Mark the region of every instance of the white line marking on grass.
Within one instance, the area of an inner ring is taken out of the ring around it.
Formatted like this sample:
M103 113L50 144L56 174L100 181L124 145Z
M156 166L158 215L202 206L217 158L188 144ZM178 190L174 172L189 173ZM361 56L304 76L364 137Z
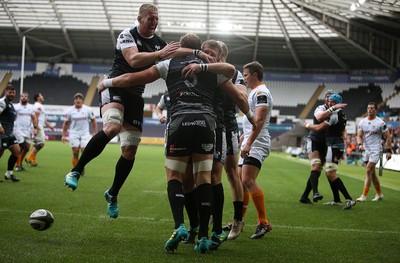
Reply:
M400 235L400 231L371 230L361 229L348 229L338 228L316 227L293 226L281 225L275 225L274 223L273 228L279 228L295 230L308 231L316 231L339 232L351 232L371 234L391 234ZM71 213L55 212L54 211L53 215L61 215L77 217L83 217L94 218L104 220L104 219L113 220L127 220L149 222L147 221L162 222L173 222L172 218L170 219L162 218L158 219L150 217L140 217L120 216L116 219L111 219L105 215L91 215ZM22 213L27 214L32 213L27 211L22 211L7 209L0 209L0 213L5 212ZM255 224L246 224L246 227L255 227Z
M273 228L281 228L299 230L321 231L338 232L338 231L343 232L354 232L361 233L380 234L393 234L397 235L400 234L400 232L398 231L387 231L375 230L355 229L346 229L330 228L320 227L316 228L312 227L294 226L277 225L273 225Z
M305 159L294 159L293 157L289 156L283 156L285 157L278 155L274 155L274 157L277 157L283 159L287 159L293 162L300 163L300 164L309 165L309 160ZM345 174L341 172L338 172L338 174L343 176L347 177L364 182L364 179L359 178L352 176L348 174ZM399 191L400 191L400 188L395 187L391 186L388 186L381 183L381 186L392 190ZM340 166L339 167L340 169Z

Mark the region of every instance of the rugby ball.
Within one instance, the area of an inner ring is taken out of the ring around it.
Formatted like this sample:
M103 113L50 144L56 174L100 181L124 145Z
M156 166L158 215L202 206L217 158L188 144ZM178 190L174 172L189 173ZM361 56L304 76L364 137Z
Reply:
M47 229L51 227L54 221L54 218L51 212L45 209L40 209L35 211L30 215L29 219L29 223L33 229L40 231L46 230Z

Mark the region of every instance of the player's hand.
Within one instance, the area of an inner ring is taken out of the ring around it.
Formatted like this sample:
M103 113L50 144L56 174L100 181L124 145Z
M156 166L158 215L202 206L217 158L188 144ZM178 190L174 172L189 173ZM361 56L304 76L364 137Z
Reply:
M164 115L160 115L159 118L159 122L162 124L166 123L166 117Z
M159 54L161 59L167 59L171 58L180 47L180 44L181 43L172 41L173 42L168 43L164 48L159 51L161 53Z
M359 145L361 146L358 146L358 150L361 152L365 151L365 147L364 149L363 145Z
M192 63L186 66L182 69L182 76L183 74L185 78L190 78L195 74L199 73L201 71L200 64L196 63Z
M391 152L387 152L386 155L386 159L389 160L390 160L392 156Z
M240 155L241 155L242 158L245 158L249 156L249 151L250 153L251 146L246 143L241 151Z
M211 56L204 52L200 52L198 56L200 58L208 63L213 63L217 62L216 58Z
M51 126L49 127L51 131L54 131L55 129L55 127Z
M105 74L101 82L99 82L99 85L97 87L98 93L100 93L107 88L104 87L104 82L107 78L108 80L108 78Z
M311 123L309 123L306 121L304 121L304 125L303 123L304 127L308 129L309 125L311 125Z
M68 142L68 138L66 136L62 136L62 141L63 143Z

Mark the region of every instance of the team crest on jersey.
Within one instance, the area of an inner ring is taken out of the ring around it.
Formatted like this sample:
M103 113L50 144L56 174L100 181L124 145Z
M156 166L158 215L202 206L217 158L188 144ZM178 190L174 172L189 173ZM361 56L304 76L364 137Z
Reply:
M197 82L197 76L195 75L194 74L192 78L185 79L185 81L184 82L187 87L192 88L195 86L196 86Z
M155 45L155 50L157 50L157 51L161 49L162 48L158 45Z
M137 45L140 46L142 46L142 44L140 40L138 38L137 43Z
M266 95L263 94L264 95L261 95L257 96L257 103L268 103L268 99ZM261 92L259 93L262 94Z

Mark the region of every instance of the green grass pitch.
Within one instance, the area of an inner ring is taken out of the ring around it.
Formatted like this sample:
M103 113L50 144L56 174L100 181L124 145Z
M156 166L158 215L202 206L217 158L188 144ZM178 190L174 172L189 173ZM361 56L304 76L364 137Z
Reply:
M379 202L371 202L375 192L372 186L366 203L358 203L352 210L344 211L339 207L323 206L323 202L332 200L329 184L323 174L320 179L320 192L325 199L314 205L305 205L298 202L309 174L309 163L280 153L273 153L265 161L258 180L265 193L268 218L274 229L259 241L249 239L256 226L256 212L251 202L245 218L246 223L243 234L237 239L222 244L219 249L204 255L194 253L194 245L180 244L176 253L165 253L164 244L172 233L173 221L167 197L163 150L161 146L140 146L134 167L119 195L120 218L108 219L103 193L112 183L115 164L120 155L118 145L108 145L103 153L87 166L85 176L80 180L78 189L74 192L64 186L64 176L70 170L72 154L68 144L57 142L48 142L38 156L39 167L33 168L27 167L28 171L15 173L22 181L18 183L6 181L0 184L0 262L400 262L400 173L388 171L380 178L385 199ZM365 167L340 164L339 174L355 200L362 192ZM40 208L51 210L55 218L54 226L43 232L33 230L28 223L29 214ZM233 215L233 207L229 185L224 174L223 179L225 194L224 223L230 221ZM7 151L0 160L1 174L3 178L9 153Z

